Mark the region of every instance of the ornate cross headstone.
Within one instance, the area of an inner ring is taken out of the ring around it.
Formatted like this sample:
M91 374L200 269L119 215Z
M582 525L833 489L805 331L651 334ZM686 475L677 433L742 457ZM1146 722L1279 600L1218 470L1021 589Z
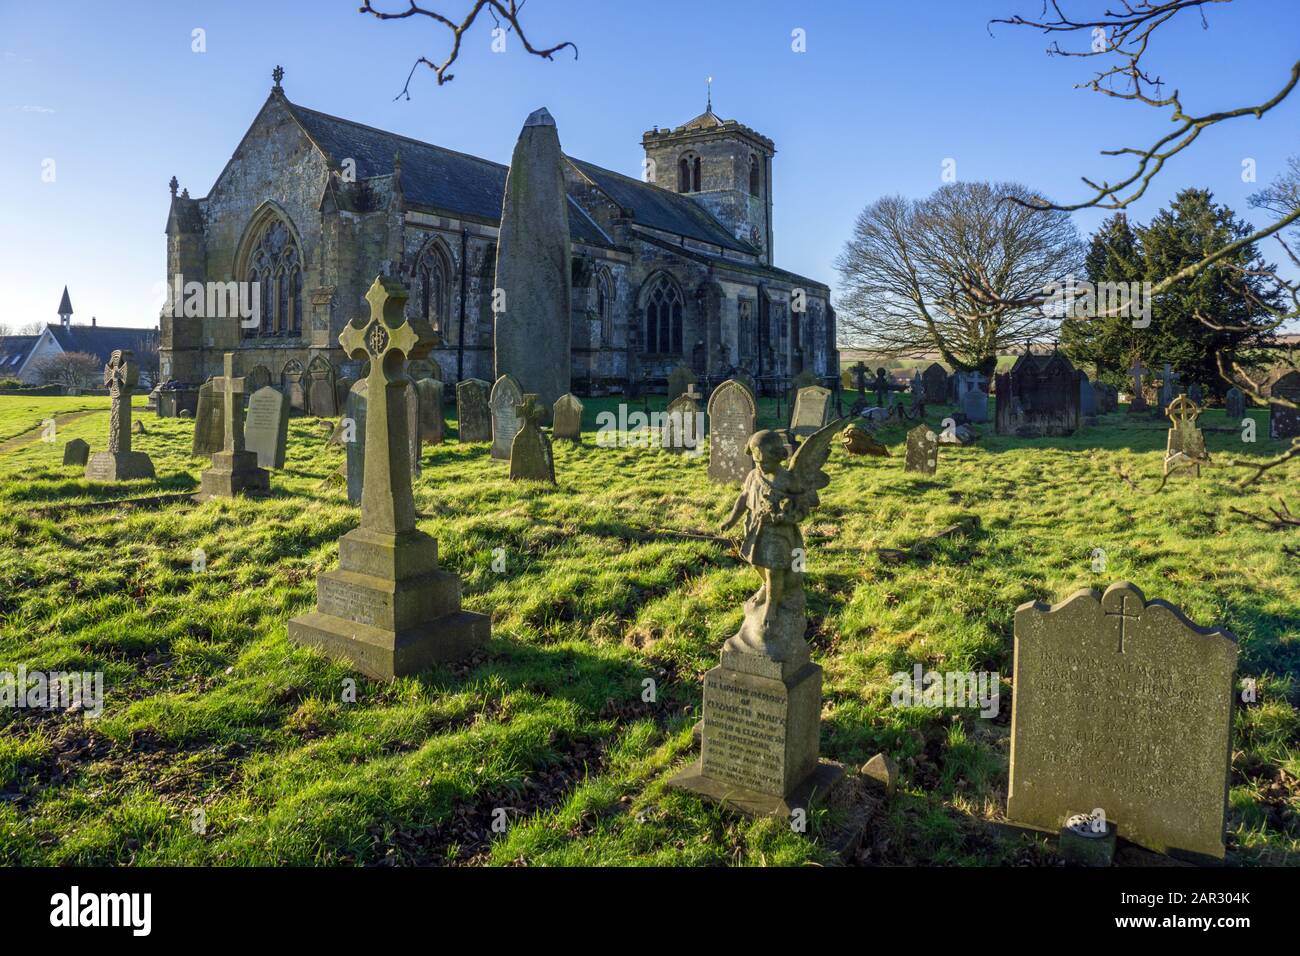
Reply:
M115 350L104 370L104 385L108 388L111 399L110 424L107 451L94 453L86 467L86 477L91 480L114 481L155 477L154 467L148 454L131 450L131 393L138 380L138 367L130 350Z
M1168 433L1164 470L1165 476L1176 471L1199 477L1201 463L1209 460L1203 434L1197 425L1200 408L1185 395L1181 395L1169 403L1167 414L1173 424Z
M289 621L289 638L350 662L364 673L384 680L418 672L436 663L461 658L489 639L490 623L486 616L461 610L461 583L456 575L438 568L436 540L417 529L412 486L405 361L426 356L436 343L436 333L422 320L403 317L408 294L397 280L377 276L367 295L371 313L368 322L350 321L340 336L340 343L351 358L369 361L366 443L360 526L340 538L340 568L323 573L318 580L316 610Z
M245 379L234 375L234 353L227 352L224 357L224 375L212 380L213 393L222 403L224 422L223 449L213 455L211 467L202 473L198 500L206 500L213 497L233 497L251 492L264 492L270 490L269 473L259 466L257 452L246 450L244 430L245 410L244 405Z
M1129 412L1141 412L1146 411L1148 407L1143 392L1143 380L1150 370L1144 367L1139 359L1135 359L1129 370L1129 375L1134 379L1133 396L1128 407Z

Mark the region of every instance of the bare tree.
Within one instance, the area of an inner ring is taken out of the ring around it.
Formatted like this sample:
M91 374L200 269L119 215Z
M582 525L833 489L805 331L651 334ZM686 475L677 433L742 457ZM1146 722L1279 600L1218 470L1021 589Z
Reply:
M47 324L37 321L26 323L20 327L17 334L22 335L40 335L44 330Z
M79 352L69 352L42 357L33 363L33 370L43 383L85 387L90 387L100 383L104 369L98 358L92 354Z
M0 323L0 337L6 337L14 334L11 327L5 323Z
M497 28L502 28L502 22L506 23L505 32L515 32L527 53L549 60L560 50L570 48L577 60L578 49L571 41L564 41L550 47L540 48L534 47L525 34L518 18L526 0L476 0L467 14L458 21L435 10L423 8L413 0L408 0L409 8L396 12L387 12L375 9L372 0L364 0L359 12L372 15L381 20L402 20L418 16L426 18L445 28L452 34L452 48L440 64L421 56L413 65L402 90L394 99L410 98L409 88L412 77L421 64L433 70L437 84L441 85L454 79L454 74L447 72L459 56L463 36L471 28L481 12L487 11Z
M925 200L913 201L897 196L880 199L858 215L853 234L836 263L846 292L837 307L848 341L888 355L916 357L937 352L951 367L993 373L1000 350L1044 340L1054 333L1058 323L1043 310L1039 294L1051 282L1061 282L1082 270L1082 244L1067 212L1044 214L1028 204L1035 196L1022 184L970 182L945 185ZM1025 200L1020 205L1001 201L1007 195Z

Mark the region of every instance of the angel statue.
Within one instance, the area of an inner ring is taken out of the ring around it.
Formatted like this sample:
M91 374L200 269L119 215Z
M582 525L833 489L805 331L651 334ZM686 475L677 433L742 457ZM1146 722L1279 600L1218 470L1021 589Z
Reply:
M829 484L829 477L821 470L829 455L832 441L845 422L842 418L824 426L804 440L791 457L788 470L784 465L789 451L781 433L765 429L752 434L746 446L755 464L745 479L739 495L721 530L725 532L745 513L745 534L739 550L743 558L761 573L763 584L746 602L744 621L739 631L727 641L724 650L763 655L774 661L795 663L807 659L808 649L803 637L806 621L803 585L804 544L799 525L819 503L817 491Z

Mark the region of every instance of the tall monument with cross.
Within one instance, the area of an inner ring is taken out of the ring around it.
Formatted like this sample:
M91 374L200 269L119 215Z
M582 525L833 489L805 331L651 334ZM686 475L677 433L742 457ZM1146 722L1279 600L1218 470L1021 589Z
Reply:
M245 379L234 375L235 354L227 352L224 357L224 375L213 379L212 387L222 403L224 418L223 449L213 455L212 466L202 473L198 501L216 497L234 497L239 495L270 491L269 473L258 465L257 453L245 449L244 428L244 407Z
M1133 396L1127 409L1131 413L1145 412L1149 409L1143 393L1143 379L1151 370L1143 366L1140 359L1136 358L1129 370L1129 374L1133 379Z
M131 396L138 379L138 368L131 350L118 350L113 352L104 371L104 385L108 388L111 399L110 424L107 451L94 453L86 467L86 477L91 480L104 481L117 481L155 477L154 465L146 453L133 451L131 447Z
M371 309L368 321L352 320L340 335L340 344L351 358L369 362L367 420L360 526L340 538L340 566L318 577L316 610L292 619L287 626L290 639L346 661L373 678L386 679L417 673L436 663L459 659L487 641L490 635L490 618L461 609L461 582L455 574L438 568L436 540L416 527L408 435L405 363L428 355L436 343L436 335L426 321L403 317L408 295L398 280L377 276L366 296Z

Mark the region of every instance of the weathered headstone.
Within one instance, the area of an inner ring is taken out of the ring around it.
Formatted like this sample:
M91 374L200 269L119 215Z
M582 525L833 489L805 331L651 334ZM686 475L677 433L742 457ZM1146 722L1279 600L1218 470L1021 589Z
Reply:
M1101 811L1123 839L1162 853L1223 859L1237 639L1227 631L1197 627L1171 604L1147 600L1137 587L1122 581L1109 585L1104 594L1082 589L1054 607L1032 601L1017 609L1014 628L1015 644L1008 818L1018 823L1055 832L1074 814Z
M710 396L707 407L709 435L709 453L708 476L712 482L740 485L753 467L753 460L746 446L755 429L757 410L754 399L748 389L738 381L729 380L721 383Z
M1288 368L1279 368L1272 371L1266 377L1261 388L1261 394L1269 400L1269 428L1270 438L1277 440L1288 440L1300 435L1300 408L1287 406L1284 400L1300 407L1300 370Z
M495 287L503 293L503 308L494 315L495 374L499 377L509 374L522 389L537 395L547 411L559 396L569 391L571 382L571 255L565 165L554 120L544 107L528 116L514 148L506 180L497 249ZM508 458L511 435L505 438L505 450L494 457ZM522 392L512 398L517 404Z
M660 429L660 448L674 454L698 455L702 452L705 426L700 406L701 396L692 382L687 387L686 391L668 403Z
M223 449L225 432L224 417L224 405L213 384L214 380L210 380L199 387L191 452L192 457L210 457Z
M941 404L947 401L948 395L948 374L942 365L936 362L927 367L921 374L926 404Z
M1181 395L1170 402L1167 412L1172 424L1167 436L1167 448L1164 463L1164 474L1181 473L1199 477L1201 463L1209 460L1203 434L1197 425L1197 419L1200 413L1200 408L1185 395Z
M525 394L516 408L516 418L520 425L511 443L509 474L509 480L528 480L555 483L554 466L550 440L541 428L543 413L535 395Z
M491 384L483 380L470 378L460 381L457 385L457 402L458 436L461 443L483 442L492 440L492 422L489 404Z
M832 395L830 390L818 385L813 385L800 388L797 393L791 417L790 432L797 437L804 437L818 431L826 423Z
M338 415L339 406L336 390L336 372L332 364L321 355L317 355L310 361L307 371L308 385L307 402L309 414L315 417L332 418Z
M93 454L86 467L86 479L100 481L117 481L155 477L154 466L149 456L142 452L133 451L131 447L131 412L132 390L138 381L138 368L131 350L115 350L104 370L104 385L108 388L111 399L110 423L107 450Z
M1042 355L1026 352L1018 357L1009 371L996 376L995 430L997 434L1028 438L1039 437L1061 437L1073 434L1080 424L1080 374L1063 354L1058 352Z
M285 464L289 410L288 399L276 389L268 385L256 390L249 399L245 429L245 443L247 450L255 453L259 467L267 469L283 469Z
M979 388L973 388L966 391L962 397L960 406L961 410L971 422L979 423L988 421L988 395Z
M367 295L372 310L368 323L349 322L339 340L351 358L370 358L369 390L377 397L370 409L360 527L340 539L340 566L318 578L316 610L288 622L289 638L348 661L373 678L388 679L418 672L437 662L460 658L487 641L491 631L488 617L461 610L461 584L456 575L437 568L437 541L416 528L403 365L406 359L425 357L436 338L426 322L402 319L407 296L399 282L378 277Z
M493 385L489 401L492 424L492 438L491 457L509 461L511 445L519 427L517 408L523 399L523 391L516 379L511 374L503 374Z
M168 383L168 387L163 387L158 395L157 414L159 418L180 417L193 417L197 409L199 389L197 387ZM188 411L188 415L183 414Z
M693 370L685 364L680 364L670 372L667 379L667 402L671 403L676 398L685 393L690 385L697 384L698 380Z
M296 359L291 359L283 368L281 374L281 390L288 400L291 409L301 412L306 410L307 402L304 381L306 374L301 362Z
M84 439L73 439L64 444L63 465L72 465L84 467L88 462L90 450L89 444Z
M1225 398L1225 414L1232 421L1234 425L1240 422L1246 415L1246 405L1244 392L1240 388L1233 386L1227 392Z
M1201 385L1197 382L1192 382L1188 387L1186 393L1189 400L1197 404L1198 406L1202 404L1203 398L1203 391Z
M1144 367L1139 359L1135 358L1133 364L1128 371L1133 380L1132 398L1128 407L1128 413L1138 413L1147 411L1148 407L1144 393L1144 379L1150 370Z
M556 401L553 408L552 425L553 437L558 440L563 439L581 443L581 433L583 406L581 402L570 393L566 393Z
M203 501L215 497L234 497L240 495L270 491L269 473L259 465L257 453L246 448L244 427L245 417L244 400L245 380L234 376L235 353L227 352L224 358L224 376L212 380L213 395L221 401L223 409L223 448L212 456L212 465L201 473L198 500Z
M262 388L272 386L273 379L270 370L264 365L259 364L252 367L244 376L245 387L247 390L248 400Z
M425 444L440 444L444 437L444 417L442 400L444 387L441 381L431 378L417 378L413 383L419 403L420 440Z
M1099 414L1109 414L1118 411L1118 390L1115 386L1099 382L1092 384L1097 407Z
M907 432L904 471L932 475L936 473L939 441L937 434L924 422Z

